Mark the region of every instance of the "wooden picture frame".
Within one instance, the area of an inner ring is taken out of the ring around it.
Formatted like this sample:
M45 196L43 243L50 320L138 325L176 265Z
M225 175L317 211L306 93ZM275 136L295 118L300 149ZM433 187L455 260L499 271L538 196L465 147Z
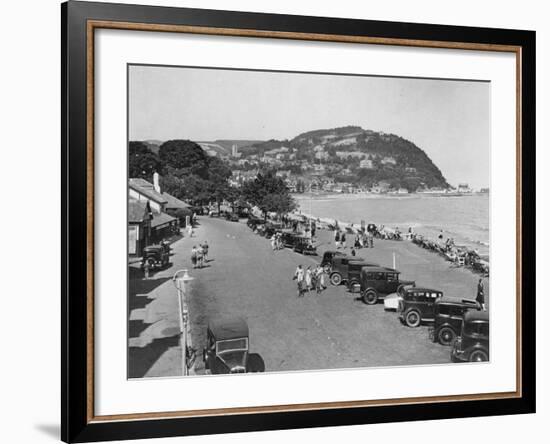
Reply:
M62 439L66 442L82 442L283 429L527 413L535 412L535 49L535 32L524 31L313 17L69 1L62 6L62 242ZM514 53L516 57L516 87L517 231L516 235L517 305L517 390L512 392L455 396L336 402L154 413L140 412L130 415L95 416L94 411L94 95L94 31L105 28L145 32L151 31L265 38L453 49Z

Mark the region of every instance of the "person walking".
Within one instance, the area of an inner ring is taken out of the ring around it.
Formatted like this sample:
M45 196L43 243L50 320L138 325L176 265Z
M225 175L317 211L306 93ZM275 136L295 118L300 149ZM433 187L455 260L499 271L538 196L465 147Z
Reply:
M308 266L306 271L305 274L305 286L308 293L309 293L312 288L312 271L310 266Z
M277 248L277 238L276 234L273 234L271 238L271 246L273 251L275 251Z
M205 263L208 262L208 256L209 246L206 240L205 240L203 244L202 243L203 257Z
M340 234L338 230L336 230L335 233L335 238L334 236L335 241L335 245L338 250L340 247Z
M347 248L346 245L346 236L345 232L342 232L341 236L340 240L341 239L342 248Z
M485 311L485 306L484 287L483 280L484 279L480 278L477 287L477 293L476 300L483 310Z
M194 270L196 268L197 262L197 249L194 245L191 251L191 259L193 266Z
M199 245L199 247L197 249L197 264L199 268L203 268L204 255L204 251L201 245Z
M301 297L303 294L304 274L305 274L301 264L297 266L293 279L297 281L297 289L298 297Z

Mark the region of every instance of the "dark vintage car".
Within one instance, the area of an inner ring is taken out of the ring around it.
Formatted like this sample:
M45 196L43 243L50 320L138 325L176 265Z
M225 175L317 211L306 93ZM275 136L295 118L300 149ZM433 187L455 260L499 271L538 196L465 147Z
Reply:
M203 351L203 358L206 370L213 374L247 373L248 369L249 349L249 330L246 321L240 318L227 318L209 322L207 330L207 344Z
M226 212L225 215L226 220L234 222L239 222L239 217L237 213L231 212Z
M149 269L162 268L169 264L170 252L170 248L169 244L165 242L161 242L160 244L152 245L145 247L143 251L141 266L143 269L147 265Z
M451 360L454 362L483 362L489 360L489 319L488 312L484 311L471 310L465 313L461 331L459 336L454 343L451 353Z
M322 260L320 264L320 266L324 268L332 266L332 259L337 256L347 256L347 253L343 251L333 250L329 250L324 252ZM328 272L331 268L326 268Z
M247 226L252 229L256 228L257 227L266 223L267 222L263 219L253 216L249 216L248 220L247 221Z
M443 297L442 291L428 288L409 288L402 292L402 298L399 302L397 311L400 321L412 328L418 327L423 322L433 322L434 318L434 307L437 300Z
M456 338L460 333L462 326L464 314L469 310L478 310L481 308L477 301L470 299L465 299L450 297L445 297L435 302L434 311L434 323L429 332L430 338L433 342L438 342L442 345L452 345Z
M360 286L361 298L364 303L371 305L376 304L378 300L383 298L389 294L398 292L402 294L406 286L415 286L415 281L399 280L400 272L392 268L377 266L365 266L361 268L360 277Z
M263 231L262 229L261 234L267 238L271 238L275 233L280 232L283 230L283 226L281 223L271 222L267 222L263 227Z
M283 231L281 236L281 240L284 247L291 248L296 252L306 255L316 255L317 251L312 241L309 237L292 232Z
M332 259L328 273L331 284L336 286L343 283L348 285L350 291L359 291L360 287L360 277L361 269L366 266L379 266L379 264L368 262L366 262L363 258L354 256L336 256Z

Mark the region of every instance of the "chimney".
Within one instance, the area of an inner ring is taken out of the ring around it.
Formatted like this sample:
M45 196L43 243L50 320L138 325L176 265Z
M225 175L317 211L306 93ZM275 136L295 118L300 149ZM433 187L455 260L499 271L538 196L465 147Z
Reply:
M159 181L159 175L156 171L153 175L154 189L157 193L162 194L161 191Z

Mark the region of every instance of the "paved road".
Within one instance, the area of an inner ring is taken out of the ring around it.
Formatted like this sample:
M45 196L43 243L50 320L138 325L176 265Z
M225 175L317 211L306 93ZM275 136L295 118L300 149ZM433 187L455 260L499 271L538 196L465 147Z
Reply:
M429 342L427 326L413 329L402 326L395 313L384 311L382 303L372 307L365 305L342 287L331 287L318 296L314 292L298 299L293 274L298 264L306 266L314 264L319 258L305 257L289 250L273 251L266 239L252 233L244 223L233 223L218 219L203 217L197 233L197 242L208 239L211 259L206 268L194 270L190 273L195 277L190 297L191 331L195 346L203 350L207 320L221 315L238 315L247 319L250 330L250 350L263 356L267 371L278 371L442 363L449 363L449 348ZM362 254L385 265L391 265L393 251L398 251L398 265L403 271L403 279L416 278L418 284L429 284L421 278L446 282L433 283L434 287L457 293L472 292L475 288L475 276L467 270L452 269L442 259L407 242L378 241L374 249ZM190 246L180 242L175 248L175 257L188 257L190 252L178 250ZM330 232L321 232L321 249L326 249L330 240ZM204 370L200 361L195 369L199 374Z

